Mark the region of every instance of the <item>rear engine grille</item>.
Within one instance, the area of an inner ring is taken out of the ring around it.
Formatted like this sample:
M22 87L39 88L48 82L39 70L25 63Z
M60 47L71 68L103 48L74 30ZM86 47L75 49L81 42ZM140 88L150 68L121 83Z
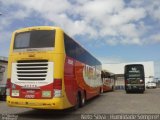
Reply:
M18 80L33 80L31 81L36 80L45 80L48 72L48 61L46 60L25 60L21 61L18 61L16 65L16 71Z

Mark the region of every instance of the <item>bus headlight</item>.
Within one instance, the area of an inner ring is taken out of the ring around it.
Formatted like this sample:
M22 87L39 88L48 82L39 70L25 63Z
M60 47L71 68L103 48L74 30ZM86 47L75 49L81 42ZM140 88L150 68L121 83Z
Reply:
M18 97L19 95L19 90L12 90L12 94L11 95L15 97Z
M51 97L51 91L42 91L42 97Z

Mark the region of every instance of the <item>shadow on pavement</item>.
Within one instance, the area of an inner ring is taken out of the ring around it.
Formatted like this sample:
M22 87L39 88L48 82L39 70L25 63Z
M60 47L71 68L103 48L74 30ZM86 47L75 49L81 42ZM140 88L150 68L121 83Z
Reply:
M54 120L55 119L62 119L67 120L72 118L70 117L74 111L73 109L61 110L38 110L34 109L32 110L18 114L18 120L20 119L21 120L21 119L26 120L33 120L38 119L40 120L43 119L41 120L48 119L46 120L50 119ZM76 117L75 115L74 120Z
M17 114L18 116L18 120L45 120L43 119L50 120L63 120L61 119L66 120L81 120L81 114L81 113L78 113L77 112L77 111L82 109L88 106L94 102L96 100L97 102L99 98L100 99L102 96L100 95L98 96L97 96L86 102L86 105L81 108L79 108L76 110L73 108L71 108L63 110L43 110L35 109ZM86 113L85 112L85 110L84 113L82 113L83 114L88 114Z

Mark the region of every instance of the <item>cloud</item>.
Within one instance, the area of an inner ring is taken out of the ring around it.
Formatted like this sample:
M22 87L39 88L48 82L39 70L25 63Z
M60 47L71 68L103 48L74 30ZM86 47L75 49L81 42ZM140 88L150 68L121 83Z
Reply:
M136 38L126 38L124 37L120 38L122 37L116 38L117 37L113 37L108 39L105 41L105 42L110 45L113 46L115 46L119 44L126 45L142 45L142 41L138 38L134 37Z
M160 11L160 7L158 7L152 11L153 15L152 13L154 19L157 21L160 21L160 14L159 16ZM159 5L160 5L160 4L159 3Z
M0 31L0 44L7 42L9 42L7 41L11 39L11 32L7 31Z
M112 15L110 20L109 23L110 24L113 26L117 25L121 25L127 23L137 21L145 17L146 15L145 10L142 8L125 8L118 13L119 14Z
M146 43L145 38L145 33L152 29L155 26L150 26L146 23L145 18L154 16L153 17L154 20L160 20L159 14L160 10L160 2L157 0L153 2L146 0L147 2L136 0L127 2L123 0L82 0L78 1L70 0L37 0L24 0L18 1L20 0L3 0L2 3L4 7L9 9L14 8L12 12L11 12L4 18L0 24L1 25L0 30L4 30L8 26L16 20L23 20L27 18L32 16L34 13L38 15L35 17L39 17L52 24L48 24L62 27L69 35L74 36L86 36L86 41L87 39L91 40L100 39L104 40L104 43L111 45L123 44L124 45L129 44L142 45Z
M103 64L116 64L130 62L128 61L123 58L115 56L110 56L112 57L99 57L99 59L102 63Z
M119 31L122 36L130 37L130 38L134 37L138 37L139 36L139 32L138 32L135 24L125 24L119 27Z
M0 46L1 44L0 49L0 56L7 56L7 55L9 52L9 48L10 44L7 43L10 43L11 36L11 32L7 31L1 31L0 29Z
M120 41L115 38L110 38L112 39L107 39L105 42L110 45L113 46L117 45Z
M160 4L159 0L152 0L154 1L148 0L132 0L129 5L135 7L143 7L147 12L147 13L151 19L155 19L153 20L158 21L160 20L159 14L160 10Z
M109 14L112 14L117 12L123 8L124 4L123 0L119 0L115 2L116 1L110 0L92 0L94 1L89 1L82 4L83 5L78 6L78 14L81 14L87 21L87 19L90 20L103 20L103 18Z
M130 39L125 39L121 40L121 43L125 45L127 44L128 45L132 45L130 44L137 45L142 45L142 41L138 38L132 38Z
M160 33L156 34L154 34L149 37L149 41L147 42L152 43L160 43Z

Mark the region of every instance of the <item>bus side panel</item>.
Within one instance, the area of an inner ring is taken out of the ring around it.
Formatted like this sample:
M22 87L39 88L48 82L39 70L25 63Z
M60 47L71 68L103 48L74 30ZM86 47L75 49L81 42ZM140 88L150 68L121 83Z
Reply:
M113 90L112 89L113 86L114 88L114 85L112 84L114 84L112 80L110 79L105 79L103 85L103 91L105 92Z
M109 86L103 85L103 91L106 92L111 91L113 89Z
M67 56L65 61L64 68L64 77L65 91L68 99L71 104L74 105L76 104L76 91L77 93L76 89L78 88L75 80L74 64L74 60L72 58L68 57Z
M94 87L95 82L94 81L93 79L89 79L85 78L85 75L84 75L86 71L85 70L85 64L84 64L80 62L76 61L75 66L75 70L76 80L78 84L79 88L80 89L84 91L86 95L86 99L89 99L99 94L100 87L96 87L96 86Z
M67 57L66 57L64 69L64 76L65 90L67 97L69 101L72 105L76 105L76 99L78 92L78 91L82 93L83 91L84 93L85 91L86 99L89 99L95 96L99 95L100 88L99 86L97 87L91 87L91 81L93 85L94 80L90 80L90 85L89 83L88 85L84 79L83 71L85 66L86 65L82 63L72 59L73 58Z

